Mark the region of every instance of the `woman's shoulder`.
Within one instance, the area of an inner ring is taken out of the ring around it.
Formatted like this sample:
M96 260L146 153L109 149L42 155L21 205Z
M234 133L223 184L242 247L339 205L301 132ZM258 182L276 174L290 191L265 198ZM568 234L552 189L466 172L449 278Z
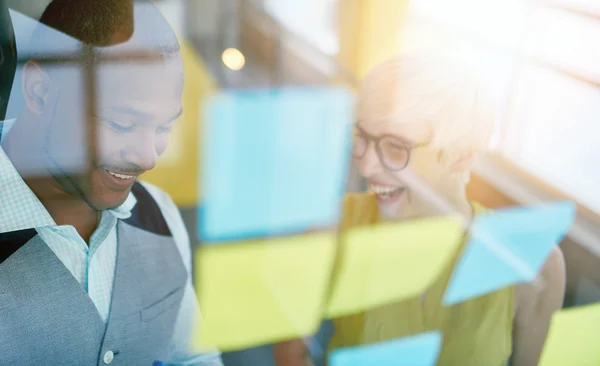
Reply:
M522 283L516 286L515 309L516 322L528 322L534 320L535 316L547 316L543 312L551 313L561 307L564 296L566 283L566 271L564 257L560 248L557 246L552 250L535 279L532 282Z
M556 245L546 259L540 271L532 282L522 283L515 286L515 315L520 310L523 312L542 302L552 301L554 297L562 298L564 294L565 278L565 264L563 255L560 248ZM495 211L475 202L471 202L474 214L492 213ZM524 319L531 319L527 315Z
M515 348L513 355L514 362L520 364L537 364L545 343L553 313L562 307L564 297L566 280L564 258L560 249L557 245L550 254L534 281L517 285L515 292L514 332L513 332Z
M542 303L557 303L563 300L555 300L564 296L565 278L565 267L564 258L562 252L557 245L550 253L536 277L532 282L522 283L515 286L515 292L514 296L515 306L515 317L520 312L521 314L526 313ZM470 202L475 215L486 213L486 215L495 211L475 202ZM533 318L529 316L522 316L519 321L527 321Z

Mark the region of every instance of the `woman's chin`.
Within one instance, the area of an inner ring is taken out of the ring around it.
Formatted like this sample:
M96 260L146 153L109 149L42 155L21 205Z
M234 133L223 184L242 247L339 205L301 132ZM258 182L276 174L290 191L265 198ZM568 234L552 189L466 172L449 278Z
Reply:
M379 213L382 218L388 221L395 221L402 220L406 218L405 212L408 204L407 195L407 191L403 191L396 195L391 197L387 196L376 195L377 199Z

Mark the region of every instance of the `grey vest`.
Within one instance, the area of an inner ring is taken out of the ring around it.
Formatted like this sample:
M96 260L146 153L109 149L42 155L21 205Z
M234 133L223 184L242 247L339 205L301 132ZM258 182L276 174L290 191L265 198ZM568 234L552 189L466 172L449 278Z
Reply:
M140 184L135 184L133 191L138 201L129 219L118 221L118 244L116 268L109 319L106 327L94 304L78 282L33 229L0 234L0 365L105 365L108 360L111 365L136 366L151 366L154 360L165 360L168 356L169 348L187 279L187 274L182 259L158 206L149 194Z

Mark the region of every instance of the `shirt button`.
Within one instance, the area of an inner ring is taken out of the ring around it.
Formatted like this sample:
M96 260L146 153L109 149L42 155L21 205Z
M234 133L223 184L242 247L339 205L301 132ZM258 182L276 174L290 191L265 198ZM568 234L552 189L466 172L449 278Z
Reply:
M113 351L110 351L110 350L106 352L105 353L103 356L103 361L105 364L109 364L113 361L114 357L114 355Z

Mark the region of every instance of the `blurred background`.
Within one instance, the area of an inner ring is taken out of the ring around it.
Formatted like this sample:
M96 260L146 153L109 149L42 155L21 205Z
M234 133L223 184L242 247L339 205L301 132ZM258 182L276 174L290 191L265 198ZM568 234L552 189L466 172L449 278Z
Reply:
M201 102L207 94L223 88L248 88L282 86L340 84L355 88L358 82L375 64L396 53L407 50L444 50L472 60L488 78L496 93L501 117L493 143L494 152L479 163L469 187L470 197L492 208L565 198L576 201L579 207L577 222L562 246L567 260L569 286L566 307L600 300L600 229L600 191L597 187L600 180L600 148L597 142L600 137L600 35L600 6L593 0L496 0L376 0L160 0L156 2L179 35L184 50L185 66L184 116L174 132L168 150L155 169L143 177L169 192L183 212L192 237L196 236L196 206L200 199L197 178L199 166L197 138L201 122ZM8 7L37 20L50 0L7 0ZM363 184L351 173L348 190L362 190ZM26 27L15 25L18 40L26 37ZM19 107L12 102L6 118L15 117Z
M600 41L600 3L592 0L284 0L156 0L180 38L185 64L184 114L173 133L168 150L157 167L142 178L167 190L180 208L192 238L196 238L196 208L201 199L198 178L200 165L198 144L202 121L202 101L205 96L220 89L308 85L344 85L352 89L375 64L398 52L412 50L441 50L458 54L478 65L493 87L501 118L492 143L493 152L478 163L469 187L470 198L494 208L568 198L578 204L576 223L561 245L566 258L568 283L565 307L600 301L600 159ZM6 0L10 8L33 19L38 19L50 0ZM348 183L348 191L363 190L363 184L353 172ZM27 37L27 24L16 26L18 41ZM14 102L9 108L6 118L14 118L20 107Z

